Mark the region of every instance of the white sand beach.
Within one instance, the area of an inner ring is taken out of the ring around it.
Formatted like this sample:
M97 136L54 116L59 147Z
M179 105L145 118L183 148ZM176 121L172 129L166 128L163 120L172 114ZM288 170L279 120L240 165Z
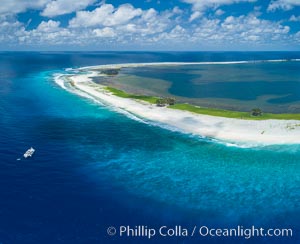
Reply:
M248 120L227 118L198 114L186 111L172 109L165 107L159 107L142 101L119 97L111 94L100 85L96 84L92 81L91 77L100 75L95 70L87 74L77 74L68 76L68 80L71 81L73 87L79 91L89 95L105 104L124 110L132 114L150 121L156 122L176 128L183 132L216 139L227 142L239 144L256 145L294 144L300 144L300 121L296 120ZM116 68L116 65L112 66L107 66ZM98 67L93 67L94 70Z

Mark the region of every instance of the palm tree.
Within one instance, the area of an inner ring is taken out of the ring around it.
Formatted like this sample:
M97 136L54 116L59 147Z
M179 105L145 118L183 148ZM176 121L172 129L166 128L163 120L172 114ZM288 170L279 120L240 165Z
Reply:
M158 98L156 101L156 105L159 107L161 107L165 106L165 102L163 98Z
M166 98L166 103L170 105L174 105L175 103L175 99L173 98Z
M261 109L257 108L255 108L251 110L251 115L254 116L261 116L262 114L262 113Z
M168 105L174 105L175 103L175 99L173 98L158 98L156 101L156 105L162 107Z

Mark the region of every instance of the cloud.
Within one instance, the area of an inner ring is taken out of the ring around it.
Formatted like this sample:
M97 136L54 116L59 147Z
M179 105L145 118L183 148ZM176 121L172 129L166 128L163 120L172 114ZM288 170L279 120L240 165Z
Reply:
M48 3L47 4L45 8L42 12L41 14L42 16L51 17L57 16L74 12L80 10L84 9L88 6L94 3L95 3L96 0L82 0L78 1L70 0L55 0Z
M168 32L164 32L150 39L150 41L155 42L165 42L166 40L169 42L178 43L182 43L188 38L189 38L187 31L182 26L178 25L175 26L175 27Z
M134 22L136 30L136 33L139 33L144 36L148 35L152 35L158 33L164 32L168 29L170 29L176 24L176 20L171 20L171 19L174 15L174 11L167 11L160 13L154 9L152 7L151 9L143 11L143 12L139 19L138 19Z
M60 22L58 21L48 20L50 21L43 21L38 25L37 30L37 31L42 32L55 32L59 30Z
M79 27L105 26L114 26L124 24L128 22L134 18L142 14L142 10L138 8L134 8L131 4L125 4L121 5L117 8L110 4L104 4L92 11L80 11L76 13L76 17L69 21L69 26L74 28Z
M229 46L235 49L243 45L247 48L252 45L254 49L262 46L266 47L275 45L290 46L298 46L300 39L300 33L296 34L286 25L282 22L263 19L256 9L249 14L239 15L235 14L231 16L229 11L225 12L230 16L218 17L224 12L220 9L214 8L214 12L207 14L198 9L201 19L197 14L197 10L193 10L194 17L188 16L189 12L176 7L168 10L159 11L153 8L145 9L136 8L129 4L117 6L103 3L91 11L78 10L67 26L54 19L40 21L39 25L34 30L28 30L25 23L19 22L16 15L0 15L0 43L2 47L8 45L22 47L28 46L38 48L42 46L48 48L60 46L74 48L82 47L102 50L116 47L120 49L125 49L129 47L133 49L170 49L174 48L193 49L225 49ZM296 21L300 17L292 16L289 21ZM191 24L194 18L198 18L197 23Z
M45 7L45 5L51 0L1 0L0 9L0 13L5 14L15 14L19 13L24 12L28 9L41 9Z
M236 3L245 2L254 2L257 0L181 0L184 2L190 4L192 4L194 10L202 11L208 8L214 8L218 7L222 5L228 5Z
M295 36L296 40L300 43L300 31L296 33Z
M189 22L191 22L196 19L200 17L202 14L200 11L196 11L192 13L189 19Z
M52 46L65 44L67 43L72 44L76 44L76 33L73 33L69 30L65 28L60 27L60 22L58 21L48 20L50 21L43 21L39 24L37 28L29 31L23 30L23 35L20 39L19 37L21 43L23 44L37 46L46 45L50 45Z
M165 11L159 12L152 8L146 10L142 10L129 5L122 5L117 7L107 4L103 4L95 10L96 17L88 20L92 22L83 22L88 26L80 27L72 26L62 27L60 21L51 20L45 21L41 21L39 25L33 30L25 30L26 24L18 22L15 17L0 17L0 44L5 43L11 45L31 46L37 48L42 47L53 47L63 45L77 47L82 46L105 47L111 45L123 46L126 45L153 45L154 38L161 34L170 32L169 38L173 40L179 38L180 34L184 29L176 25L178 15L183 12L178 8L172 9ZM99 8L104 16L99 21ZM94 11L78 11L90 14Z
M25 28L22 25L22 24L13 17L11 16L0 15L0 43L5 43L16 44L17 46L18 41L18 37L19 35L22 36L21 32L23 32Z
M42 10L41 14L42 16L51 17L57 16L74 12L80 10L84 9L88 6L96 2L98 0L82 0L78 1L68 0L1 0L0 9L0 14L16 14L24 12L31 9L36 10Z
M198 27L195 29L191 39L195 42L205 41L209 43L219 43L221 44L225 42L228 44L235 45L246 43L254 45L268 44L271 41L279 41L286 42L289 38L289 33L290 29L288 26L284 26L279 23L266 20L258 18L255 14L251 14L247 15L242 15L237 17L233 16L229 16L223 21L216 19L209 19L205 18L201 20Z
M217 9L219 10L216 10L215 14L218 16L220 16L224 14L225 12L221 9Z
M94 29L93 32L94 33L96 37L101 37L108 38L115 37L116 35L115 31L113 29L109 27L106 27L102 29Z
M281 9L285 11L291 10L292 9L296 6L300 6L300 1L298 0L272 0L267 9L269 11L276 11L277 9Z
M222 5L228 5L236 3L245 2L254 2L257 0L183 0L181 1L192 5L192 8L193 12L191 15L189 20L190 22L196 19L202 15L200 14L206 10L206 9L211 8L216 8Z
M289 21L293 22L297 22L300 21L300 16L298 16L292 15L289 20Z
M172 12L175 14L182 14L183 12L183 10L182 10L177 6L173 8Z

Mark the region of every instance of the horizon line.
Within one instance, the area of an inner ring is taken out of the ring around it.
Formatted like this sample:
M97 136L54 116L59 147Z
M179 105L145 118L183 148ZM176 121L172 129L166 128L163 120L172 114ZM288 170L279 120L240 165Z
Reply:
M77 53L82 52L200 52L198 53L203 52L300 52L300 50L0 50L0 52L79 52Z

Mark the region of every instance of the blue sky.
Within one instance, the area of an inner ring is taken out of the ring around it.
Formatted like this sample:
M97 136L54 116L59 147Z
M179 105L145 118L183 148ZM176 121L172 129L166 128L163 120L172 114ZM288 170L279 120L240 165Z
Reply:
M300 50L300 0L172 0L168 1L162 0L109 0L105 1L93 0L1 0L0 11L0 50L176 50L197 50L201 51L210 50L222 51L239 50Z

